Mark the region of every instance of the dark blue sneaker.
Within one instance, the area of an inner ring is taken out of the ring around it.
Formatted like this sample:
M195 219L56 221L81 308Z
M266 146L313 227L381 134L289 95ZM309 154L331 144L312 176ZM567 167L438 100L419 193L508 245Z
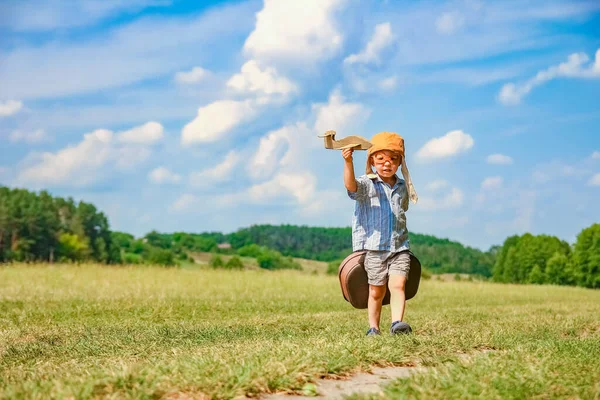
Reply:
M390 333L393 335L398 334L408 334L412 333L412 330L409 324L405 322L401 321L397 321L393 322L390 329Z
M376 328L372 327L367 331L366 336L372 336L381 335L381 332Z

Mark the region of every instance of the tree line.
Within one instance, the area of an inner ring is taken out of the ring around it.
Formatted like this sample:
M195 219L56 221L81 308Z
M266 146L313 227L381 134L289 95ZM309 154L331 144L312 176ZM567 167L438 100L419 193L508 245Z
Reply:
M0 262L18 261L25 262L78 262L91 261L107 264L118 264L122 263L141 264L175 265L178 255L147 243L146 239L136 239L130 234L111 231L107 217L92 204L81 201L76 203L72 198L53 197L46 190L36 193L21 189L11 189L0 186Z
M51 196L48 192L42 191L38 194L25 190L0 187L0 262L13 261L42 261L49 262L67 260L92 260L103 263L114 263L119 261L119 250L113 243L108 221L105 215L97 210L94 205L83 201L76 203L71 199L65 199Z
M503 245L498 251L497 259L493 271L493 281L508 283L523 283L569 285L574 285L592 288L600 288L600 224L594 224L580 232L573 246L555 237L544 235L535 236L528 233L521 236L512 236L506 239Z
M352 234L351 228L331 228L285 225L276 226L272 225L255 225L250 227L241 229L226 236L233 248L240 248L247 245L256 244L277 250L286 256L298 257L323 261L335 261L343 259L352 252L351 238ZM495 260L496 246L486 252L465 246L457 242L426 235L411 232L409 235L411 250L432 273L458 273L475 274L490 278Z
M128 233L111 231L107 217L92 204L51 196L46 190L36 193L21 189L11 189L0 186L0 262L21 261L29 262L88 261L110 264L148 264L171 265L190 260L193 252L213 252L255 257L261 267L268 269L299 268L291 257L304 258L337 263L351 253L351 228L332 228L286 225L254 225L229 234L217 232L191 233L182 232L168 233L150 232L139 239ZM573 285L595 288L600 287L600 224L595 224L581 232L573 246L553 236L524 234L507 238L502 246L494 246L485 252L454 241L416 233L409 233L412 252L419 258L423 266L432 273L476 274L498 282Z

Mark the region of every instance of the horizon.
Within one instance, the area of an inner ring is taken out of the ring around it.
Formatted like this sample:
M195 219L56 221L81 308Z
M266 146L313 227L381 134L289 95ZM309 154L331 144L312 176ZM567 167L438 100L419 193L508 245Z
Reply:
M600 119L600 3L591 0L505 1L357 2L353 0L316 0L283 4L273 0L230 1L140 0L125 2L81 1L69 6L58 0L7 1L0 4L0 88L0 185L48 193L94 204L109 220L111 229L140 237L149 232L218 232L226 234L254 225L287 225L330 228L350 227L354 206L344 190L341 152L326 150L317 136L334 129L338 139L354 134L370 138L379 131L396 131L405 138L408 166L420 200L407 211L407 231L454 241L484 251L513 235L547 234L573 244L580 231L600 221L600 137L597 126ZM354 159L356 177L364 171L365 153L356 151Z

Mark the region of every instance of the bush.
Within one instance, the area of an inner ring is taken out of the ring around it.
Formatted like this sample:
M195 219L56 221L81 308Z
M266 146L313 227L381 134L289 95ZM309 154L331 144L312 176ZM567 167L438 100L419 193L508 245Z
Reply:
M83 261L90 256L90 252L87 239L82 240L77 234L63 233L59 235L58 246L58 252L59 260Z
M238 249L238 254L241 256L256 258L260 268L271 270L282 269L296 269L301 270L302 268L299 264L290 257L285 257L279 252L263 246L259 246L255 244L249 244Z
M142 264L143 262L141 255L132 253L125 253L123 259L123 263L126 264Z
M272 270L273 269L275 269L275 265L276 261L274 255L272 254L267 253L263 253L256 257L258 263L260 268Z
M257 257L257 261L260 267L264 269L272 270L283 269L295 269L300 270L302 269L299 263L295 262L291 257L284 257L278 252L270 250L266 250Z
M225 267L229 269L244 269L244 265L240 258L237 256L233 256L233 257L229 259L230 260L226 263Z
M339 268L343 260L344 259L337 259L339 260L332 261L328 263L327 269L326 273L330 275L337 275L338 273Z
M152 264L166 266L172 266L176 265L175 259L174 255L172 251L166 249L162 249L153 247L148 252L146 259L147 263Z
M422 266L421 273L421 279L426 280L430 280L432 277L432 273L427 269L423 267Z
M240 256L248 257L257 258L264 253L267 249L264 247L259 246L255 244L250 244L252 245L247 245L242 247L237 251Z
M216 268L222 268L224 265L224 263L221 257L220 256L215 254L216 255L213 255L209 263L211 267Z
M294 261L292 257L282 257L281 268L282 269L289 269L302 270L302 267L298 262Z

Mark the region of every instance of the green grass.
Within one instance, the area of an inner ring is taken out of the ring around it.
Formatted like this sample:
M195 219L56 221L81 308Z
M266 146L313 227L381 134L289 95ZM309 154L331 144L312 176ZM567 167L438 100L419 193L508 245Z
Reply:
M407 304L407 319L416 331L413 336L366 338L366 310L354 310L342 298L336 277L295 271L227 271L203 269L165 269L146 267L116 268L89 266L15 266L0 268L0 398L202 398L227 398L284 390L301 391L303 386L321 376L348 373L378 365L422 365L431 368L408 379L395 382L385 390L388 398L600 398L600 291L550 286L523 286L470 282L423 281L418 296ZM389 307L383 311L384 329L389 327Z

